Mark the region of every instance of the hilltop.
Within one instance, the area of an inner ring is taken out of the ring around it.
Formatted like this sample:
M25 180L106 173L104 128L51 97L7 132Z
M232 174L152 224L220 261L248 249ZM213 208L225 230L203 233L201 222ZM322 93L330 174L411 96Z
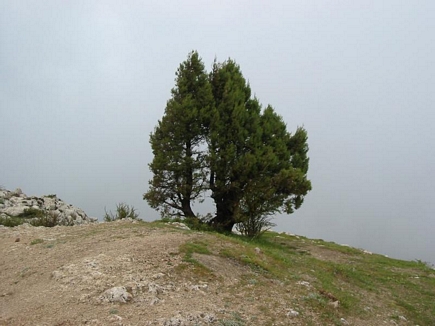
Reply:
M35 227L25 224L12 228L0 227L0 267L0 325L239 325L435 325L435 271L422 263L397 260L320 240L312 240L299 236L269 232L258 241L250 241L236 235L226 236L221 234L186 230L160 222L123 221L107 223L93 223L73 226Z

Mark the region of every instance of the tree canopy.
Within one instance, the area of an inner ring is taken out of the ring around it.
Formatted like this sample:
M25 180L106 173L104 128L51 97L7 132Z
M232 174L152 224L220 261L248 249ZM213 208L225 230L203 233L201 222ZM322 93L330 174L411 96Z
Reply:
M151 181L149 190L144 196L151 207L163 209L164 213L173 215L178 214L187 217L195 217L190 204L196 200L207 187L206 182L205 156L201 145L205 139L204 124L201 117L213 107L213 98L209 81L202 62L196 52L189 53L187 60L180 64L176 74L176 86L171 90L172 96L167 103L164 116L150 136L150 141L154 156L153 160L149 166L154 175Z
M210 193L216 207L215 215L207 222L217 230L231 231L235 223L242 223L255 234L261 231L261 227L267 226L268 217L279 212L291 213L303 203L304 197L311 189L311 184L307 177L309 161L308 156L307 131L300 126L293 135L287 131L286 124L269 104L264 110L256 97L252 98L250 85L244 78L239 66L231 58L221 64L215 61L210 75L205 70L204 65L197 52L193 51L177 70L176 84L167 103L164 115L150 136L150 141L154 156L153 160L149 165L153 175L148 192L143 195L150 205L166 214L197 218L192 209L192 203L203 198L204 193Z

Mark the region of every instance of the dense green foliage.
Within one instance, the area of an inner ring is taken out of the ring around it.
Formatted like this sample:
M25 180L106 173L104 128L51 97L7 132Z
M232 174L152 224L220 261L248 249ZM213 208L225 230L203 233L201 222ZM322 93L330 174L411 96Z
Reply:
M150 168L155 177L150 181L150 189L144 196L152 208L161 208L165 214L173 215L180 214L186 217L195 217L190 204L199 197L206 188L205 156L203 152L203 148L205 141L204 121L202 119L206 112L210 110L213 102L210 84L202 62L196 52L192 52L186 61L181 64L177 72L176 85L172 92L172 97L167 103L164 116L150 137L150 141L154 156Z
M215 203L216 209L215 216L207 222L217 230L231 231L235 223L241 223L247 235L254 236L270 225L269 216L278 212L291 213L302 205L304 197L311 188L311 182L307 180L308 162L307 132L302 128L298 128L294 135L289 133L283 120L270 105L263 110L258 100L251 97L251 90L238 65L231 58L223 63L215 62L211 73L207 74L197 52L191 52L186 61L181 64L177 72L176 86L172 91L172 98L168 101L164 116L150 137L154 158L149 167L154 175L150 183L150 190L143 196L152 207L161 210L164 215L174 215L195 218L191 205L196 200L201 200L206 192L210 193Z

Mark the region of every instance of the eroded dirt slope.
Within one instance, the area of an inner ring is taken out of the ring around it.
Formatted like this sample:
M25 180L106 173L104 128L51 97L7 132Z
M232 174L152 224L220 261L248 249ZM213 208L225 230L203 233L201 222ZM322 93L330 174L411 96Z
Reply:
M23 225L15 228L0 227L0 325L159 325L176 326L199 325L310 325L323 324L318 312L305 305L304 299L316 293L309 283L311 279L305 275L298 276L298 280L290 280L285 284L221 254L230 246L240 246L210 234L180 230L172 227L127 221L119 221L111 223L91 224L79 226L46 228ZM360 320L356 318L343 318L343 325L379 325L388 320L389 309L385 315L380 314ZM207 253L194 252L189 262L185 262L186 252L180 252L187 242L209 244L212 251ZM324 250L311 254L324 256ZM375 305L366 300L365 304Z

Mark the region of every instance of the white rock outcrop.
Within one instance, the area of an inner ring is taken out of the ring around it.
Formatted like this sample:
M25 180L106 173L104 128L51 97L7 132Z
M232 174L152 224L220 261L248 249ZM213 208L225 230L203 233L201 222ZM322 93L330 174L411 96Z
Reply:
M128 291L126 287L114 287L105 291L100 298L101 301L106 302L115 302L126 303L132 300L132 296Z
M50 195L39 197L25 195L19 188L14 191L4 190L6 189L0 189L0 216L4 218L20 216L28 209L40 210L47 213L52 212L58 216L58 225L77 225L95 222L99 219L96 218L88 217L86 213L81 209L66 203L60 199L55 195Z

